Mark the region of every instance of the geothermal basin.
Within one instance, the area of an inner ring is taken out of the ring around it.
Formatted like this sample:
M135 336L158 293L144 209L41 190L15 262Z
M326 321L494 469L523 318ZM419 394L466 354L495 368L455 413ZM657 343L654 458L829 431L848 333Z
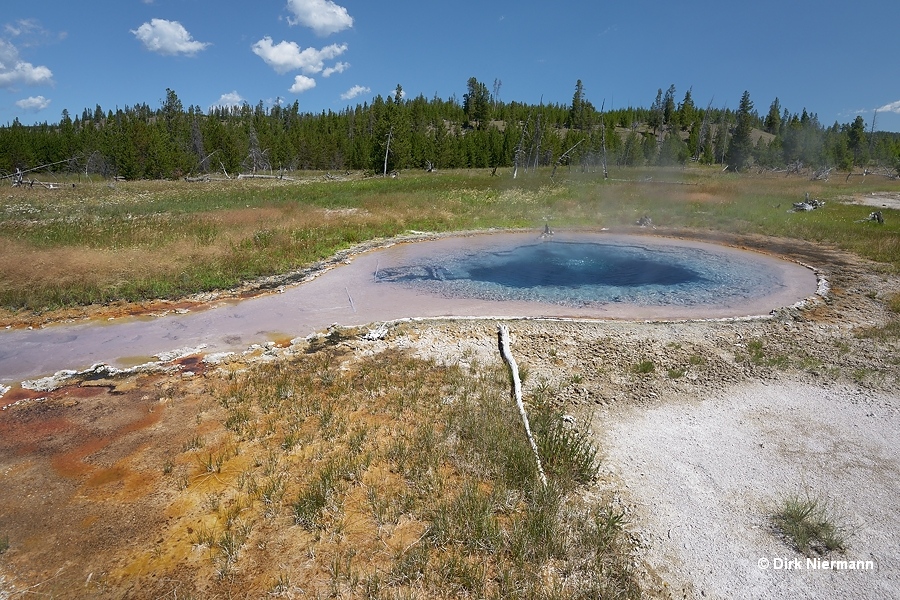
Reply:
M122 369L178 348L202 348L204 352L238 351L256 343L304 336L334 324L352 326L417 317L532 317L655 320L678 320L760 316L815 295L818 279L810 268L760 253L711 244L667 238L589 233L559 233L546 237L533 232L482 234L397 243L361 254L305 283L286 288L284 292L243 300L222 301L187 314L158 317L129 317L108 321L53 325L37 330L8 330L0 332L0 385L67 369L80 370L101 362Z

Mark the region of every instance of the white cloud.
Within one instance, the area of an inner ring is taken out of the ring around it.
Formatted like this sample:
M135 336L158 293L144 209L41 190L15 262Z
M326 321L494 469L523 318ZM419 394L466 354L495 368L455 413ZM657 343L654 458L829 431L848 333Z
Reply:
M32 85L51 84L53 75L50 69L44 66L36 66L20 59L17 48L9 42L0 39L0 88L11 87L20 84Z
M245 104L245 100L236 90L228 93L222 94L217 102L213 104L211 108L220 107L236 107Z
M335 73L342 73L351 66L350 64L345 62L338 62L332 67L325 68L322 72L323 77L327 77L326 78Z
M336 4L330 0L288 0L288 9L295 15L295 19L287 19L291 25L301 25L311 28L317 35L326 36L343 30L352 27L353 19L345 8Z
M900 100L893 102L883 106L877 109L878 112L890 112L900 114Z
M193 40L191 34L177 21L172 21L161 19L153 19L148 23L144 23L136 30L130 30L144 45L149 50L164 55L193 55L206 48L210 44Z
M20 19L13 23L8 23L4 25L5 31L12 37L17 37L34 33L43 33L43 29L35 19Z
M340 95L341 99L348 100L355 98L360 95L370 93L371 89L368 87L357 85L355 85L346 92Z
M316 81L309 77L302 75L297 75L294 82L289 91L294 94L299 94L316 87Z
M309 48L301 50L298 44L294 42L283 41L276 45L271 38L267 36L252 45L252 51L259 56L278 73L282 74L294 70L300 70L307 74L314 74L322 72L324 68L324 61L333 59L344 53L348 49L346 44L332 44L321 49Z
M36 96L23 99L16 101L15 105L24 110L29 111L37 112L46 108L50 105L51 101L43 96Z

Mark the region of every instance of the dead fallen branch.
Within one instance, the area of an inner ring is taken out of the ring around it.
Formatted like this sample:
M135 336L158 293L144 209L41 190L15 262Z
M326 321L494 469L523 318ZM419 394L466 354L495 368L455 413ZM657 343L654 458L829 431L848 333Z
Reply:
M826 204L824 201L816 199L810 199L809 193L806 193L806 198L804 202L794 203L792 208L789 212L801 212L814 210L822 207Z
M73 160L72 158L63 160L41 165L39 166L24 170L17 167L15 172L11 174L0 176L0 179L5 179L9 178L13 179L13 186L23 185L26 183L30 183L32 184L37 183L44 185L43 183L32 180L31 182L24 182L24 174L35 171L42 170L46 168L64 163L68 163ZM45 184L48 185L60 185L58 184Z
M240 180L243 179L272 179L290 181L294 181L294 178L281 175L269 175L255 174L252 173L248 174L239 174L236 178Z
M855 223L874 222L880 224L884 224L884 220L883 215L881 211L876 211L869 214L869 216L865 219L856 220Z
M818 180L827 181L829 180L830 174L833 169L833 167L829 168L823 168L816 171L810 178L810 180L814 181Z
M522 419L526 435L530 444L536 460L539 476L544 487L547 487L547 480L544 472L536 443L532 434L522 398L522 394L521 383L517 364L510 351L509 332L506 325L500 324L498 327L498 344L500 352L510 371L513 385L512 392Z

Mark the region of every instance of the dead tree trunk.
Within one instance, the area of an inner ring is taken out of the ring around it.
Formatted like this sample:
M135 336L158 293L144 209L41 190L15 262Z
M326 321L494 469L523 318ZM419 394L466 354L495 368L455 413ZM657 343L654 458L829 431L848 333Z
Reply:
M585 140L583 138L571 147L559 157L554 165L551 175L551 178L555 176L556 171L558 167L562 162L564 160L568 157L569 153L573 150L580 144Z
M522 134L519 141L514 153L514 162L513 179L517 178L519 163L521 159L523 152L522 148L527 131L527 122L523 124Z
M390 148L390 144L392 137L392 127L390 128L387 140L384 162L383 173L383 177L387 177L387 169L388 157Z
M601 105L600 116L602 155L602 163L604 179L608 179L608 174L607 151L605 135L605 121L604 116L605 100L603 100Z
M698 144L694 158L695 161L699 161L702 150L706 132L709 126L709 116L711 111L712 99L711 99L704 114L703 120L701 122L700 131L698 137Z
M535 136L535 141L533 145L534 151L534 165L533 167L534 171L537 171L539 164L540 152L540 148L542 140L541 123L541 113L538 113L537 120Z

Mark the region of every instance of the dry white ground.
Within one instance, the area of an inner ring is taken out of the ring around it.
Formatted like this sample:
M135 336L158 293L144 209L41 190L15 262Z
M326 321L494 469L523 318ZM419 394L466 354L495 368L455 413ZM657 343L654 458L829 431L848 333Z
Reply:
M888 208L900 210L900 193L890 192L874 192L867 194L858 194L847 200L848 203L870 206L878 208Z
M869 391L852 385L816 385L780 379L773 382L751 382L695 399L681 398L650 409L628 411L602 425L601 437L607 471L622 482L625 494L634 505L646 562L677 596L739 599L780 598L900 598L900 515L897 511L897 483L900 479L900 445L896 444L900 421L898 397ZM795 551L774 530L771 515L788 495L809 496L825 501L835 523L846 528L848 550L825 559L860 561L871 570L829 570Z

